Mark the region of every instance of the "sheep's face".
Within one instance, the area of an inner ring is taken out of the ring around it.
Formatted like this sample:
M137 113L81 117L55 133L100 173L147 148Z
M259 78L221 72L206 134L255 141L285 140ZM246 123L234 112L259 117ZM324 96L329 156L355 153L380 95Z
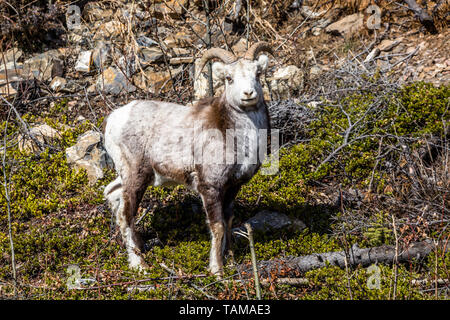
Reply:
M245 109L252 109L263 97L262 87L259 79L266 69L268 64L268 57L265 55L261 55L257 60L252 60L242 59L230 64L224 64L220 62L213 63L213 71L216 76L225 82L225 93L227 101L233 106Z

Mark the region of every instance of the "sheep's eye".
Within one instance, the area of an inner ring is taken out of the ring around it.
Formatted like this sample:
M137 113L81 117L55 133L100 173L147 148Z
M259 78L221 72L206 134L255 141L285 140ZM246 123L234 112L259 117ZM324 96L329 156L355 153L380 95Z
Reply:
M230 76L226 76L226 78L227 82L231 84L233 81L233 80Z

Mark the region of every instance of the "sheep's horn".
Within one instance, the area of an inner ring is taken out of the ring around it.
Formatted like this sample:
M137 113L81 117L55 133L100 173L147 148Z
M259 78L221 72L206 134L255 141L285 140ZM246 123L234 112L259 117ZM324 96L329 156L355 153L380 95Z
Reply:
M210 59L217 58L223 61L224 63L229 64L235 62L237 59L234 54L226 50L219 48L211 48L204 52L204 53L199 63L198 68L197 74L201 74L200 73L203 69L205 65Z
M251 60L255 60L259 52L265 51L271 53L273 56L273 51L272 47L269 43L265 42L258 42L254 44L247 50L247 51L244 56L245 59Z

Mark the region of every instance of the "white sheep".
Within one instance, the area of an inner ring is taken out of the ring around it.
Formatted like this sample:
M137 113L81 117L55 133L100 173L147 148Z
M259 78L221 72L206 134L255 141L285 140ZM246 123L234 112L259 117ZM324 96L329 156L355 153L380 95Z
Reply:
M213 70L216 76L225 81L225 88L221 97L203 99L193 106L186 106L162 101L133 101L115 110L108 116L104 136L106 150L114 162L118 177L105 188L104 194L114 213L128 253L130 268L145 268L146 264L141 256L142 243L134 228L136 212L148 185L159 185L182 184L199 193L203 202L212 236L209 271L220 277L223 273L223 255L226 247L230 248L233 213L233 201L241 186L246 183L256 172L264 159L252 156L261 151L259 140L255 134L259 129L269 130L269 118L267 106L264 99L259 77L267 68L269 58L265 55L257 55L263 51L272 52L271 46L264 42L259 42L250 47L242 58L237 58L230 52L217 48L208 49L202 57L197 75L201 72L207 61L216 57L222 61L213 63ZM246 137L248 143L240 144L228 133L239 132L239 138ZM197 157L198 153L204 156L218 155L220 161L206 161ZM235 160L239 153L247 154L240 161ZM205 138L205 130L212 133ZM227 140L227 147L223 144Z

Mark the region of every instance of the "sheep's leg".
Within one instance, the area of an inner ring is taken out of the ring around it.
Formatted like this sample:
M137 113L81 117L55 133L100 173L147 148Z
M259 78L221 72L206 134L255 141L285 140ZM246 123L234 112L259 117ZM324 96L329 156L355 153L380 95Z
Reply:
M204 206L207 216L207 218L212 237L211 242L210 259L209 270L211 273L220 277L223 276L223 254L225 246L225 231L226 227L224 222L222 202L218 193L216 192L205 192L201 193Z
M234 200L236 196L239 191L240 187L234 187L227 190L225 196L223 206L224 217L226 225L226 241L225 250L229 256L233 256L232 247L232 223L234 215Z
M128 215L130 204L129 205L130 200L128 198L125 202L123 190L122 179L119 177L109 184L105 189L104 194L116 218L116 223L119 227L122 236L123 242L126 248L129 260L130 267L141 269L145 266L145 263L139 255L139 248L138 244L140 243L139 238L134 229L133 219L130 220Z
M145 269L147 266L141 255L143 244L138 234L135 229L135 216L136 216L139 204L145 192L147 185L146 176L140 176L138 177L129 177L123 188L123 204L118 212L117 219L126 248L128 255L129 264L131 268Z

